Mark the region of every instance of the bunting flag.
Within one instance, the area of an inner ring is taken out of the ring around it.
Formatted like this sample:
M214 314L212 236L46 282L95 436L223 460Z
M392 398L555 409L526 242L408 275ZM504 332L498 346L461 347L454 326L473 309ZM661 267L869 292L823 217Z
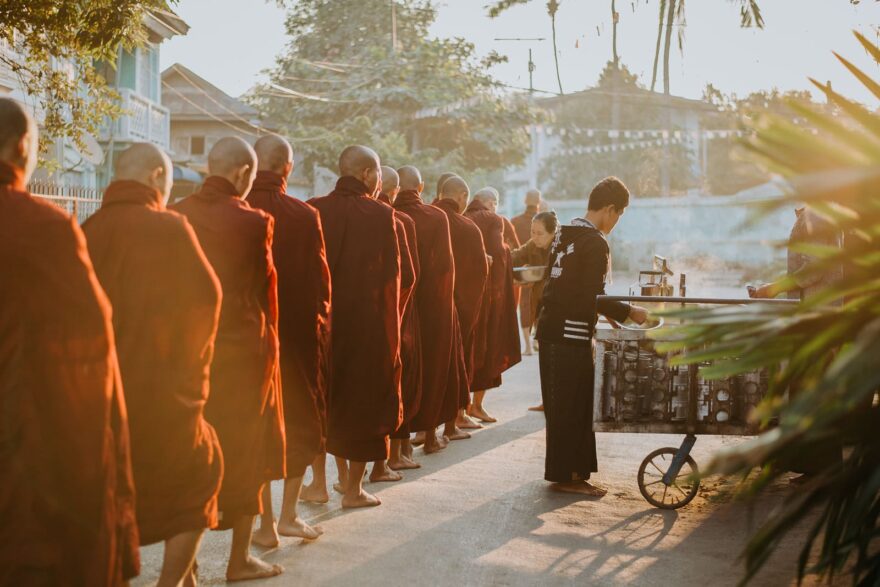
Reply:
M650 140L646 140L625 142L608 145L602 145L575 147L562 150L562 154L582 154L605 153L648 148L666 145L682 144L683 140L679 138L670 138L669 137Z
M547 136L585 135L589 137L605 137L613 139L623 138L628 139L659 138L680 140L684 138L696 140L701 139L729 138L749 136L750 132L741 130L727 129L685 130L651 129L642 129L636 130L585 128L581 127L571 128L563 128L539 125L534 128L538 133Z

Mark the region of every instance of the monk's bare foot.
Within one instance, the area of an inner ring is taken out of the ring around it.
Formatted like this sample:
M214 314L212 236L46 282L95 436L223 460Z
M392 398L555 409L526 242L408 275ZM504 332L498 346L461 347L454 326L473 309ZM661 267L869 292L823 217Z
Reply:
M344 488L342 481L339 481L333 484L333 490L340 494L344 494L345 493Z
M528 410L531 411L543 412L544 408L543 404L540 404L540 405L529 407Z
M301 492L300 499L302 501L311 503L324 504L328 503L330 498L326 488L326 486L316 486L314 483L303 488Z
M298 517L293 520L283 520L278 526L278 530L279 534L289 537L295 537L302 538L306 540L315 540L324 533L323 529L319 526L311 526Z
M533 356L534 353L533 352L531 348L526 348L528 349L523 350L521 354L524 356Z
M370 482L394 482L401 481L404 477L395 471L385 462L380 463L376 463L375 462L369 477Z
M425 444L426 434L425 432L418 432L415 436L410 445L418 447Z
M433 454L445 449L448 444L448 440L446 443L441 443L440 439L433 433L429 436L428 436L423 448L425 454Z
M470 434L462 430L455 426L454 428L446 430L444 436L451 441L462 440L471 438Z
M494 423L498 421L491 416L481 407L478 408L472 405L469 411L469 415L485 423Z
M230 565L227 569L226 576L228 582L233 582L266 578L280 575L284 570L282 566L268 563L254 556L249 556L243 564L234 566Z
M279 544L279 538L275 520L270 527L261 523L260 528L252 533L252 543L265 548L276 548Z
M198 563L194 560L192 565L189 570L184 577L182 583L182 587L197 587L198 583Z
M464 415L460 415L456 420L456 426L462 429L480 429L484 427L465 413Z
M401 455L400 460L392 459L388 459L388 467L393 470L404 470L417 469L422 466L418 463L405 456Z
M579 494L599 498L603 497L607 494L607 490L593 485L586 481L571 481L573 482L561 483L553 483L550 487L554 490L562 492Z
M374 507L380 505L381 501L379 498L361 490L360 494L354 497L351 497L347 495L342 497L342 508L353 508Z

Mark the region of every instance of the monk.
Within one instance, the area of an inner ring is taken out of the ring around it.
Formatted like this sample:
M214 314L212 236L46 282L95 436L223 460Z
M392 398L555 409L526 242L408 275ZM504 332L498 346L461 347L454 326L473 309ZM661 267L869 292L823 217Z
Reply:
M220 318L210 376L211 393L206 408L207 419L216 429L224 455L224 476L219 496L219 530L232 529L232 542L226 574L230 582L279 575L283 570L282 566L270 564L250 554L251 530L255 516L262 512L261 491L264 483L285 477L285 441L278 359L279 348L276 273L271 252L274 220L266 213L253 209L241 198L250 191L256 174L257 163L255 151L241 138L227 137L217 142L208 154L209 175L200 190L172 207L189 220L208 259L219 279L223 292Z
M172 187L172 166L169 157L153 144L137 143L120 154L115 162L115 177L104 193L102 208L82 225L97 275L112 304L118 355L129 414L133 471L137 496L137 515L141 546L165 541L164 561L158 585L174 587L193 571L193 563L205 528L217 525L217 497L223 470L219 441L213 427L204 419L204 407L209 394L208 376L220 310L220 285L186 219L164 208Z
M97 281L82 233L75 221L52 205L31 196L25 186L37 164L38 132L36 123L18 102L0 97L0 343L0 440L0 513L0 583L7 585L75 585L116 586L138 575L140 567L127 416L121 387L108 299Z
M402 375L401 392L403 408L403 423L391 436L390 453L386 469L383 473L381 466L378 475L375 465L371 477L371 481L391 481L398 480L391 472L422 467L413 459L413 448L410 438L410 423L418 411L422 395L421 346L418 311L412 298L418 283L420 269L415 222L403 212L395 211L394 216L404 229L404 235L397 234L400 246L402 269L411 264L413 273L412 290L401 315L401 349ZM389 166L382 166L382 184L377 199L392 207L400 191L400 180L397 171Z
M512 218L511 222L518 240L523 246L531 239L532 219L538 214L538 209L542 202L542 196L540 190L532 189L526 193L524 202L526 207L524 212ZM520 326L524 343L523 355L530 356L534 354L532 339L532 331L535 315L532 310L533 304L531 300L533 292L531 287L519 287L520 300L519 304ZM511 251L516 250L518 247L511 247Z
M446 436L453 439L462 435L456 424L462 428L477 428L481 426L467 416L466 410L470 403L470 392L473 381L475 357L474 352L474 335L488 278L489 266L481 232L474 223L463 215L468 203L469 195L469 186L462 178L455 176L448 179L441 187L440 198L434 205L446 213L449 221L456 274L454 292L455 305L461 332L464 364L463 393L460 397L458 418L446 426Z
M264 508L260 528L252 537L255 543L268 548L278 546L280 535L314 540L324 533L320 527L312 527L299 517L297 508L306 469L321 455L322 462L326 440L326 392L329 364L331 289L322 228L318 214L311 206L287 195L287 179L294 168L293 151L288 141L278 135L266 135L257 140L254 147L258 160L257 176L246 200L249 205L272 216L274 223L272 254L278 278L280 362L286 445L286 475L280 517L276 525L273 514L270 483L264 486L262 499ZM329 500L324 481L325 501Z
M343 151L339 160L339 179L332 193L308 201L319 211L323 225L332 284L333 327L330 388L328 398L328 430L327 451L338 458L343 508L378 506L382 501L363 490L363 477L367 462L386 460L389 455L389 435L399 428L402 420L399 304L401 297L401 261L393 209L374 199L381 181L381 167L378 155L373 150L363 146L350 146Z
M422 351L422 399L419 411L410 426L413 432L424 432L424 451L430 455L444 448L449 440L437 436L436 427L454 419L458 410L459 398L457 353L463 353L455 314L454 297L455 272L448 218L441 210L423 203L421 196L424 186L420 171L411 165L398 169L401 190L394 202L394 209L407 215L415 222L419 262L421 271L415 297L420 322Z
M474 397L468 413L480 421L489 423L497 421L484 410L483 403L486 390L500 387L502 373L522 360L516 316L516 304L513 285L510 257L510 250L504 240L504 223L502 218L493 211L497 208L497 192L492 188L484 188L476 193L465 213L479 228L482 234L487 253L493 259L490 270L490 275L475 339L477 361L474 378Z

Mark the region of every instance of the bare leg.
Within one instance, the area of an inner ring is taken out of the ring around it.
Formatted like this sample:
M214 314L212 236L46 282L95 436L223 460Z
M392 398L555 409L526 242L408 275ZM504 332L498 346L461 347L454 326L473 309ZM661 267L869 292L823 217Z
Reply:
M333 485L333 489L340 494L344 494L349 478L349 469L348 462L344 459L337 457L335 457L338 473L338 481Z
M430 454L438 452L446 447L448 443L443 443L437 435L435 430L430 430L425 433L425 441L423 450L426 454Z
M524 350L523 351L523 355L529 356L533 356L533 350L531 340L531 327L522 327L521 329L523 338L525 342Z
M408 439L391 439L391 452L387 464L390 469L396 471L401 470L416 469L422 467L411 459L412 451L412 447ZM405 453L408 444L409 457Z
M403 479L402 475L391 468L388 460L374 461L369 478L370 482L395 482Z
M251 534L254 520L254 516L242 516L235 520L232 530L233 534L229 560L226 573L226 577L229 582L263 578L275 576L281 574L284 569L279 565L268 563L250 554Z
M444 437L445 437L452 441L457 440L470 439L471 435L456 426L456 422L454 419L451 421L446 423L444 429Z
M252 540L254 544L267 548L276 548L279 544L279 538L273 511L271 489L271 485L268 481L263 488L262 498L264 510L260 517L260 528L253 533Z
M457 416L456 423L457 427L464 429L480 429L484 427L479 423L466 414L466 408L461 408Z
M349 461L348 466L348 471L347 482L345 486L345 492L342 499L342 508L355 508L377 506L382 503L379 499L363 490L363 479L366 468L366 462Z
M326 453L318 454L312 464L313 478L312 483L302 489L301 498L303 501L322 504L329 502L329 494L327 489L326 472Z
M163 565L157 587L176 587L187 579L187 575L191 575L191 572L204 530L203 529L182 533L174 536L165 542L165 547L163 559Z
M482 403L487 391L483 390L474 392L473 403L469 410L469 415L485 423L493 423L498 421L488 414L484 409Z
M319 526L312 527L298 516L297 507L302 489L303 477L301 476L285 480L280 520L278 526L278 533L284 536L299 537L308 540L314 540L323 534L323 529Z

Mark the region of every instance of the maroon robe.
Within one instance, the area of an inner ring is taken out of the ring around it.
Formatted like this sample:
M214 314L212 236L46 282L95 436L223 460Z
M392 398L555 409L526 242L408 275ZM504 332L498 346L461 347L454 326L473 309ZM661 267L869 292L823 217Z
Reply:
M510 250L504 240L504 220L478 200L472 200L465 213L479 228L483 236L486 251L494 259L490 268L489 280L475 337L475 353L477 358L473 386L475 390L484 390L500 386L503 372L521 361L521 354L516 312L517 305L514 291L511 267Z
M96 278L81 230L72 219L52 205L31 197L25 190L22 170L0 162L0 407L0 585L116 585L137 575L140 567L126 407L122 393L108 301Z
M450 199L442 199L433 204L446 213L449 220L455 268L455 303L461 328L467 385L469 391L473 382L475 357L474 352L474 336L485 291L487 285L489 269L482 235L478 227L469 219L464 216L458 203ZM470 398L466 395L464 399L466 405Z
M260 494L264 482L285 477L285 440L279 368L277 281L271 250L274 222L270 216L249 206L230 182L220 177L212 176L207 178L201 189L172 207L189 220L207 257L218 277L223 291L220 319L210 377L210 396L206 406L206 418L216 429L224 455L224 476L219 497L220 529L228 529L237 517L259 514L262 509Z
M517 284L515 287L519 294L520 298L519 304L520 320L520 326L523 328L531 328L535 317L532 309L536 302L533 302L533 296L536 292L534 287L530 284L522 285ZM523 213L512 218L511 223L513 225L516 236L520 244L519 247L511 246L508 241L508 245L512 251L526 244L531 239L531 230L532 220L537 213L537 206L528 206Z
M253 207L271 215L275 220L272 253L278 277L280 359L287 449L286 456L288 477L301 477L317 455L326 451L326 404L330 359L331 287L322 227L319 215L314 208L287 195L285 178L274 172L260 171L246 200Z
M342 177L329 195L308 201L319 211L323 225L332 284L333 325L330 390L328 396L328 431L327 450L335 456L359 462L379 461L388 458L389 435L398 429L402 420L400 338L400 306L401 262L394 215L388 206L372 198L366 185L352 177Z
M411 423L419 409L422 395L422 367L421 341L418 312L414 297L419 280L420 268L417 246L417 239L415 223L409 216L402 212L394 211L395 217L402 223L405 232L406 248L400 246L402 267L406 266L405 259L408 257L413 269L413 287L409 301L401 315L401 329L400 340L402 369L401 388L401 396L403 408L403 420L399 428L390 437L396 439L404 439L409 437ZM377 199L387 205L391 205L390 198L381 192ZM398 237L399 244L404 242Z
M167 539L182 533L217 525L217 497L223 472L219 441L213 427L204 419L204 409L209 393L209 373L220 310L220 285L188 222L178 214L166 211L160 192L135 181L115 181L106 189L101 209L83 225L95 271L112 304L118 355L129 415L133 471L137 496L137 516L142 546Z
M416 226L418 254L421 271L415 297L420 321L422 353L422 398L420 410L411 424L412 431L424 431L431 430L455 417L459 404L459 365L456 352L463 356L454 305L454 291L455 273L448 219L442 211L423 203L418 193L412 190L404 190L399 193L394 203L395 210L404 213L412 219Z

